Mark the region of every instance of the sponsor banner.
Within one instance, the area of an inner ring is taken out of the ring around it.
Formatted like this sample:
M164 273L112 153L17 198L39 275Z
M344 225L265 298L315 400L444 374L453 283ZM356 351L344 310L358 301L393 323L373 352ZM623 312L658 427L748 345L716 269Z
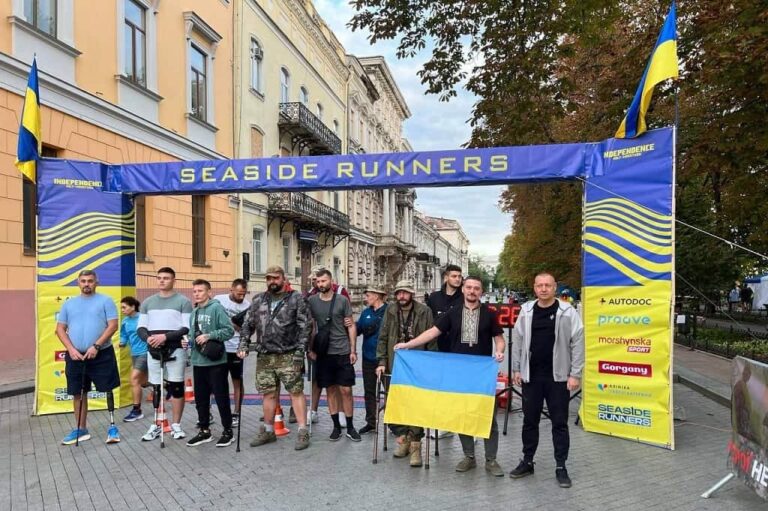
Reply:
M72 412L71 396L67 395L65 368L65 350L55 333L57 314L66 300L80 294L76 281L78 273L84 269L96 270L99 281L97 291L114 299L118 312L121 298L128 295L135 295L135 271L133 206L129 198L120 194L105 193L101 190L105 166L97 163L46 159L41 165L38 180L39 213L38 224L37 300L37 350L35 402L34 414ZM115 405L121 407L131 403L130 383L131 359L129 349L119 349L119 329L113 338L120 374L121 388L115 391ZM89 409L106 409L106 394L93 391L89 393Z
M728 446L728 467L762 498L768 500L768 365L741 357L735 357L732 363L732 397L731 402L732 438Z
M672 413L671 364L674 229L673 216L673 133L668 130L654 132L648 137L635 138L631 145L617 149L608 142L602 154L604 174L586 179L583 246L584 286L582 290L586 350L581 414L585 430L623 437L674 449Z

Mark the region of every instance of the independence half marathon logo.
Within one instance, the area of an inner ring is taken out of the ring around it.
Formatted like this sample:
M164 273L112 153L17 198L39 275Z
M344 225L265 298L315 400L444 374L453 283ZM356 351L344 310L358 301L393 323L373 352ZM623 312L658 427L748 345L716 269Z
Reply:
M652 421L651 410L639 408L632 406L622 406L599 403L597 415L598 420L624 424L643 427L651 427Z

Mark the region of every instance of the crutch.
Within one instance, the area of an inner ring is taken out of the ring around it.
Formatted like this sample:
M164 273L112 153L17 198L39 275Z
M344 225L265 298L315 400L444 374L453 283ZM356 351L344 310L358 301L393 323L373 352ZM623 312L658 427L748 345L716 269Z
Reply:
M383 444L383 451L388 451L387 445L388 439L388 435L386 429L386 423L382 427L382 431L384 435ZM382 383L383 387L383 394L387 397L388 390L388 386L385 382L388 375L384 375L385 380ZM386 408L386 398L384 404L381 408L381 412Z
M373 458L372 463L377 465L378 448L379 426L379 419L381 408L380 409L381 386L381 379L380 375L377 375L376 384L376 414L374 430L374 435ZM385 439L386 437L386 431L385 433Z
M165 404L164 374L164 369L165 359L163 354L161 350L160 384L158 389L155 390L160 392L160 416L162 419L159 426L160 428L161 448L165 448L164 438L165 410L164 404Z
M425 470L429 470L430 466L429 464L430 456L430 441L431 431L428 427L426 430L426 441L425 464ZM436 437L437 435L437 430L436 432Z
M240 453L240 447L241 427L243 419L243 413L242 406L244 394L243 376L241 374L240 383L240 391L238 407L239 413L237 431L236 452ZM243 364L244 366L244 359Z
M312 361L307 355L307 365L309 384L310 395L309 406L307 410L306 418L308 430L311 437L312 431L312 420L313 398L313 389L315 373L315 361Z
M86 398L85 382L86 380L86 372L87 364L85 358L81 362L83 366L82 369L81 387L80 396L80 402L78 406L78 411L76 419L76 441L75 445L79 447L80 426L80 422L82 417L82 413L83 403Z

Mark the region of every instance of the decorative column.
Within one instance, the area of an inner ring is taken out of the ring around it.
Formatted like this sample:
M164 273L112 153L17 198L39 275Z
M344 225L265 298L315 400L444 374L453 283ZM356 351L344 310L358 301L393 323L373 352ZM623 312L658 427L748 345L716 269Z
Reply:
M382 209L383 222L382 229L382 235L386 235L390 234L390 199L389 201L390 192L387 188L382 191L383 200Z
M397 233L396 214L397 205L396 200L396 191L393 189L388 191L390 194L390 203L389 210L391 231L389 232L394 235L398 234Z

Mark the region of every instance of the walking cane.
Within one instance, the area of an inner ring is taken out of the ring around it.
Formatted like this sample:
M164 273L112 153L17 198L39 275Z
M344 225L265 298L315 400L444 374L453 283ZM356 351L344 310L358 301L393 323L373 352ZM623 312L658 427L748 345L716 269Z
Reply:
M165 411L164 405L165 401L164 375L164 369L165 359L163 354L161 350L160 384L159 387L156 391L160 391L160 417L162 418L159 426L160 428L161 448L165 448L164 437Z
M430 441L431 431L428 427L428 429L426 429L426 443L425 464L425 469L429 471L430 465L429 466L430 455Z
M78 411L76 421L76 441L75 445L79 447L80 425L80 421L82 417L82 413L83 403L86 397L85 383L86 379L86 372L87 364L85 358L80 362L83 364L82 373L81 384L80 401L78 407Z
M240 382L240 392L238 406L239 413L238 422L237 433L236 448L236 452L239 453L240 449L241 427L243 419L243 413L242 406L244 394L244 389L243 378L241 375ZM243 364L244 366L244 359Z
M312 433L312 423L313 397L313 391L315 372L315 362L310 359L307 354L307 365L308 375L310 394L309 407L307 411L307 425L310 437Z
M437 457L439 457L439 432L436 428L435 431L435 452L434 456Z
M376 413L374 431L374 435L373 458L372 463L377 464L378 447L379 425L380 406L381 388L381 377L377 373L376 386Z
M386 425L385 423L382 427L382 431L384 436L383 443L383 451L387 451L388 450L387 443L388 435L386 429ZM385 387L383 392L386 397L388 391L388 387L385 382L383 385ZM386 408L386 399L383 407L381 409ZM385 373L384 377L386 382L387 375Z

